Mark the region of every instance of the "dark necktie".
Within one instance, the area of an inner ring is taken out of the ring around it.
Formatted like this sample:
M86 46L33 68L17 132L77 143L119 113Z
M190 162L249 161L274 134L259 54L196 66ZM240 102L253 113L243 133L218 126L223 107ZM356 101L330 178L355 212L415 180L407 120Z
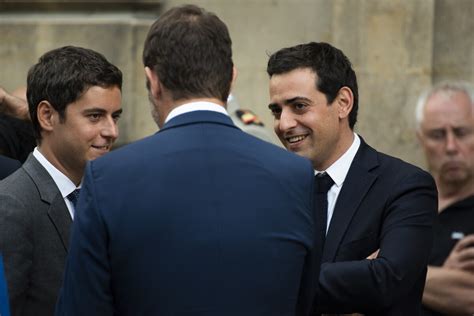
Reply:
M77 203L79 197L80 189L76 189L68 195L66 196L73 205L75 210Z
M327 193L334 183L332 179L326 172L320 173L315 176L315 206L316 210L315 215L317 223L317 227L319 227L320 232L319 240L321 244L321 250L323 247L325 242L326 234L327 218L328 208Z

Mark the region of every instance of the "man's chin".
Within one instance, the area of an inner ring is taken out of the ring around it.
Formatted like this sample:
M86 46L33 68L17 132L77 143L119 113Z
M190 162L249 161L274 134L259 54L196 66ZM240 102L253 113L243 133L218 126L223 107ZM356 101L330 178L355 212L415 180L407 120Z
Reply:
M101 157L110 152L110 150L99 150L101 151L96 151L93 153L92 153L88 156L88 160L91 161L97 158Z
M289 151L297 155L311 160L312 156L306 151L304 149L298 148L296 149L290 150L289 148Z
M463 170L454 170L446 172L445 172L442 177L443 181L447 183L458 184L466 182L468 178L468 174Z

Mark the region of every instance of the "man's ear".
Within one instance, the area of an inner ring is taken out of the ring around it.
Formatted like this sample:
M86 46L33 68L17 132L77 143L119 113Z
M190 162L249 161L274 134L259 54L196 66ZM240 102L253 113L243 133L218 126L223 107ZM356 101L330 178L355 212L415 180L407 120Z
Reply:
M228 93L232 92L233 88L237 78L238 74L237 68L234 66L233 65L232 74L232 79L230 88L230 92Z
M59 122L59 114L48 101L43 100L39 104L37 108L37 117L42 130L51 131L53 130L55 125Z
M421 127L418 126L416 129L416 135L418 142L418 143L422 145L423 143L423 138L421 130Z
M338 112L339 116L340 119L347 118L352 110L354 99L353 93L349 87L344 86L339 90L337 95L335 99L336 104L338 108Z
M161 90L161 84L159 80L158 76L153 70L148 67L145 67L145 72L147 80L149 90L154 99L157 99L160 95L162 91Z

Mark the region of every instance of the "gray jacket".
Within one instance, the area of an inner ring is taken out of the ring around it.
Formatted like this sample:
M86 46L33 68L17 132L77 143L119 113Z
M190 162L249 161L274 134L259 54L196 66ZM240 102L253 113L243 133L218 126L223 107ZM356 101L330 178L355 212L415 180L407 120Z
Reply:
M62 283L64 269L68 246L69 234L72 221L66 205L56 184L44 167L30 154L23 166L10 176L0 182L0 251L3 255L12 316L27 316L31 315L40 316L53 315L59 289Z

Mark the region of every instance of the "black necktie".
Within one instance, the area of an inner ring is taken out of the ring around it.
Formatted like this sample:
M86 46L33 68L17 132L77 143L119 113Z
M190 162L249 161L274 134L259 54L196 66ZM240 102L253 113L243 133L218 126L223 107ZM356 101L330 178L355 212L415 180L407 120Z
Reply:
M327 218L328 208L327 193L334 183L332 179L326 172L320 173L315 176L315 206L316 210L315 215L317 223L317 227L319 227L320 231L320 236L321 248L323 248L325 242L326 234Z
M79 197L80 189L76 189L68 195L66 196L73 205L75 209L76 208L77 202Z

